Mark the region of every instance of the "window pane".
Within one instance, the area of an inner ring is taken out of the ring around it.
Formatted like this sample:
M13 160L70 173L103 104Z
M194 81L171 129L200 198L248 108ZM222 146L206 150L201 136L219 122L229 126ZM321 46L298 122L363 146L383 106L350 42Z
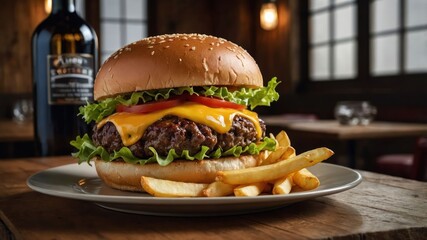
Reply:
M350 6L341 7L334 10L334 39L337 40L355 37L356 21L355 17L356 7L353 5L348 5Z
M330 78L329 67L330 69L329 61L330 63L330 50L329 46L316 46L311 49L310 54L310 60L311 58L310 65L311 66L310 73L310 78L314 80L329 80Z
M330 14L329 12L323 12L321 13L313 14L310 19L310 33L311 38L310 39L312 44L320 43L329 41L330 39L329 34L330 26L329 28L330 16L329 18Z
M339 43L334 46L334 79L353 78L356 76L356 67L355 63L356 58L355 54L356 46L355 41L348 41L350 42Z
M141 24L135 23L127 23L126 26L126 34L127 32L126 44L134 42L141 39L145 37L147 33L146 32L146 28L145 24L139 23Z
M399 27L399 15L400 17L399 10L399 0L377 0L372 2L372 7L371 16L373 21L372 24L372 32L376 33L384 31L395 30Z
M115 51L121 47L122 45L120 37L122 35L120 29L120 25L119 23L111 22L113 23L107 22L102 22L101 25L101 37L102 51Z
M125 5L125 16L127 19L131 19L142 20L144 19L146 15L145 11L146 11L145 7L146 5L146 1L138 0L126 0Z
M329 6L330 4L330 0L310 0L310 10L316 10L324 8Z
M334 4L337 5L345 3L353 2L355 0L334 0Z
M405 60L406 58L405 67L405 72L427 72L427 30L423 30L421 31L414 31L408 32L405 38Z
M398 47L399 45L398 34L391 34L393 35L379 36L374 37L371 43L372 45L372 72L374 75L378 75L393 74L398 73L399 65Z
M405 14L405 26L410 27L422 25L427 25L427 1L425 0L406 0L405 3L406 3Z
M114 0L100 0L100 14L101 18L110 18L116 19L120 18L120 1Z

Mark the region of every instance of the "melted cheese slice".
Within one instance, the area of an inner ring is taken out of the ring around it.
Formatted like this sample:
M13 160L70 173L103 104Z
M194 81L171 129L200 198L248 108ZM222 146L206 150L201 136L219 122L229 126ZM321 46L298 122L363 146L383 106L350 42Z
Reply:
M123 143L125 146L129 146L137 142L143 135L148 126L167 115L172 115L188 119L195 122L206 125L218 132L222 134L228 132L231 128L234 116L236 115L240 115L252 121L256 129L258 139L260 139L262 134L261 128L259 122L257 113L247 110L238 111L238 110L227 108L211 108L201 104L191 102L187 102L181 105L166 109L144 114L140 114L123 112L119 112L109 116L101 121L97 126L98 128L102 127L105 123L110 122L114 124L120 135Z

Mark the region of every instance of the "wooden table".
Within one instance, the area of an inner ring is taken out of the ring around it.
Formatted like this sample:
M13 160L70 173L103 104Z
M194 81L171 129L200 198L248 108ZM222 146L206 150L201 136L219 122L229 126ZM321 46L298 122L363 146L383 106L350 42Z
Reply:
M356 152L356 141L363 139L397 138L398 137L415 137L427 135L427 124L404 123L390 122L383 122L377 121L365 126L355 125L357 126L341 125L336 120L289 121L281 120L280 116L276 117L269 117L263 118L267 125L279 126L291 131L300 136L312 138L333 139L347 141L348 145L348 152L350 167L354 168L356 164L355 154Z
M104 209L90 202L49 196L33 191L26 186L26 180L32 173L52 167L75 162L71 157L53 157L49 158L5 159L0 161L0 239L20 238L25 239L175 239L326 239L421 239L427 237L427 183L367 172L361 172L364 178L361 184L351 190L294 204L286 207L261 213L222 217L160 217L121 213Z
M370 124L365 126L357 125L353 126L347 125L340 125L336 120L327 120L305 121L280 122L280 119L267 118L266 123L267 124L282 126L292 130L312 136L344 140L367 139L374 138L403 137L427 135L427 124L404 123L390 122L373 122Z
M7 119L0 119L0 142L7 142L28 141L32 141L34 138L34 133L33 122L22 122L22 123Z

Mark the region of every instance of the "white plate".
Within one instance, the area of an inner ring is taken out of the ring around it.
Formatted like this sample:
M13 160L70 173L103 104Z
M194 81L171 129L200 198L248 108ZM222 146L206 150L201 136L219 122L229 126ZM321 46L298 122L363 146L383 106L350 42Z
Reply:
M71 164L57 167L41 171L29 177L26 184L33 190L46 194L61 197L83 200L92 201L98 205L108 209L125 212L151 215L184 216L195 216L226 215L247 213L263 211L285 206L293 203L313 198L341 192L357 186L362 180L361 174L349 168L325 163L321 163L309 168L320 180L321 184L317 189L308 191L291 193L287 195L265 195L254 197L225 197L203 198L156 198L144 193L138 193L115 190L110 188L103 183L97 176L95 168L85 164L80 165L76 164Z

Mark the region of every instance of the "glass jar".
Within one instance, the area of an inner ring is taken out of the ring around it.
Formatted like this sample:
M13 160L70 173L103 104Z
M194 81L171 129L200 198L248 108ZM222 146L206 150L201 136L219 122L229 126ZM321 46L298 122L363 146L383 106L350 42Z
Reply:
M336 104L334 113L336 118L340 124L345 125L367 125L372 122L376 115L377 111L376 107L372 105L366 101L341 101Z

